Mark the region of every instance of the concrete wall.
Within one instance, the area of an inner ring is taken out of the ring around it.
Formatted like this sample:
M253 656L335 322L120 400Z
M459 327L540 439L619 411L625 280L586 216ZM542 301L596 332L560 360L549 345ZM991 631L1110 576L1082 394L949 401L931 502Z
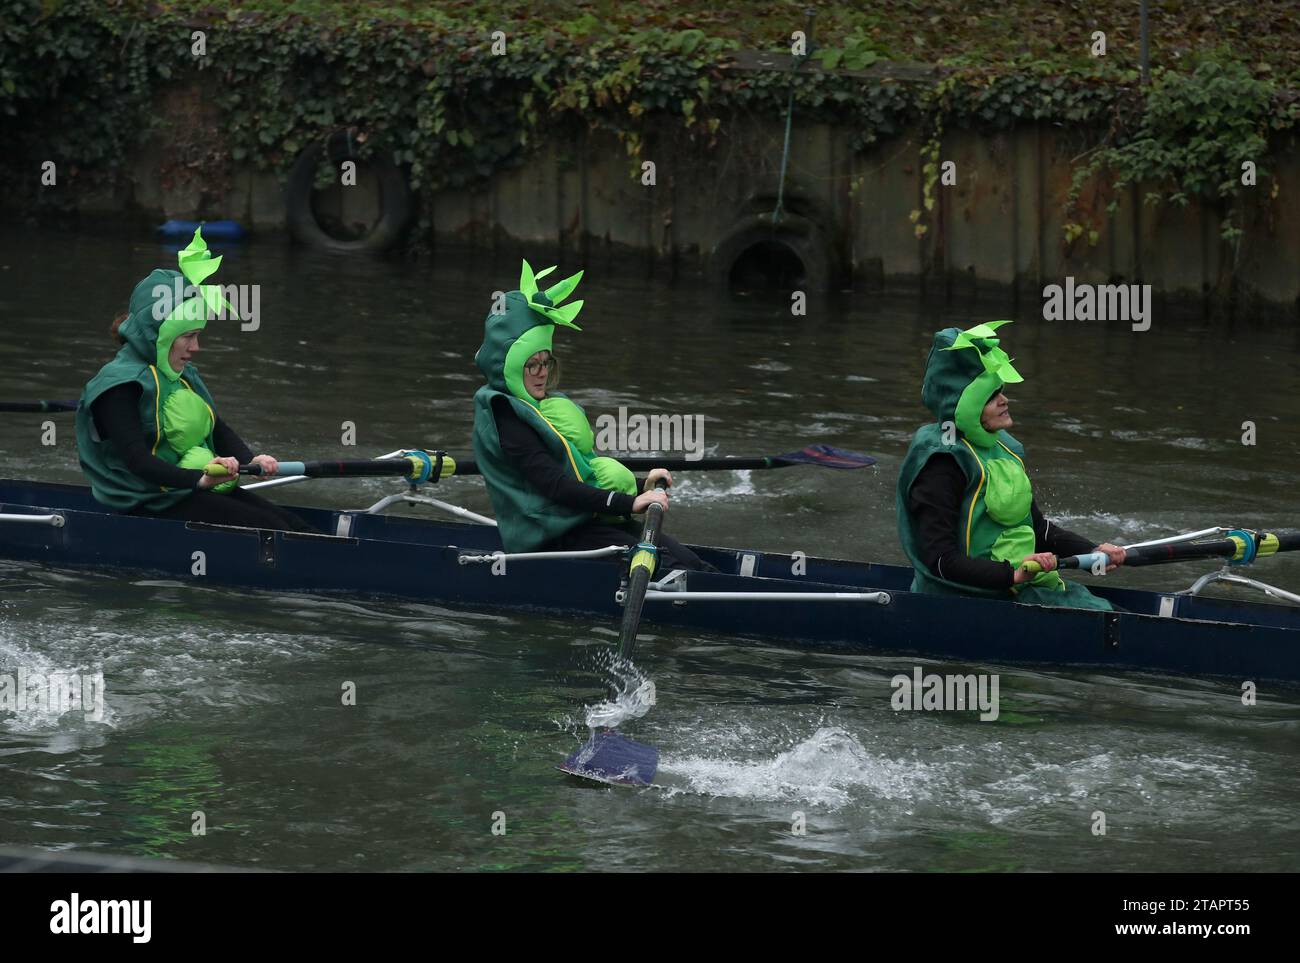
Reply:
M794 219L773 235L791 238L790 224L814 231L813 244L824 246L832 272L869 288L915 287L956 296L996 291L1038 299L1046 282L1122 280L1149 283L1164 300L1208 309L1229 294L1235 256L1238 304L1258 316L1300 320L1300 147L1293 136L1266 165L1278 177L1279 196L1269 200L1270 181L1250 194L1244 215L1248 231L1237 252L1218 238L1224 209L1196 202L1184 208L1143 206L1144 186L1124 191L1115 217L1106 216L1107 191L1089 195L1101 237L1093 247L1084 238L1066 246L1062 206L1071 178L1071 161L1085 147L1082 135L1047 126L1025 126L1008 133L951 132L942 141L941 159L957 162L957 186L935 188L938 200L925 238L917 240L909 213L921 205L921 131L906 132L859 154L850 150L848 133L827 125L795 125L785 189L785 209ZM643 157L656 163L656 185L643 186L638 168L613 136L579 129L557 137L516 169L501 172L477 189L442 191L428 200L436 247L479 250L506 245L559 247L579 254L589 266L640 256L655 273L706 273L720 269L710 255L745 218L775 205L784 132L780 120L736 117L712 146L690 137L678 124L665 122L647 133ZM146 143L129 166L129 184L112 196L85 197L80 209L89 212L141 208L157 217L231 217L258 232L284 229L286 209L277 177L238 167L217 194L163 178L163 144ZM320 205L346 220L370 222L377 216L375 182L363 173L359 187L326 195Z
M1108 190L1086 194L1099 235L1095 247L1084 237L1066 244L1064 204L1082 139L1049 127L1026 126L1005 134L957 131L944 137L940 159L957 162L957 185L935 188L937 200L925 238L917 240L909 213L921 207L921 131L912 131L857 154L848 149L846 135L828 126L795 127L783 205L824 227L833 260L858 283L873 287L921 285L959 295L1013 290L1026 297L1041 298L1042 287L1071 275L1078 281L1148 283L1169 302L1203 306L1229 294L1234 257L1239 292L1256 312L1300 320L1300 146L1293 137L1268 164L1278 179L1278 198L1269 200L1270 182L1247 192L1242 218L1247 229L1237 252L1218 235L1227 209L1209 203L1143 205L1149 185L1135 185L1117 197L1117 214L1107 216ZM709 255L746 212L772 209L777 190L783 130L780 124L735 121L712 150L671 129L647 140L643 158L656 162L657 185L644 187L615 139L592 134L562 148L552 145L520 169L500 174L481 190L438 194L433 203L435 236L442 242L478 245L509 239L527 244L558 245L598 259L603 251L636 250L683 271L709 272Z

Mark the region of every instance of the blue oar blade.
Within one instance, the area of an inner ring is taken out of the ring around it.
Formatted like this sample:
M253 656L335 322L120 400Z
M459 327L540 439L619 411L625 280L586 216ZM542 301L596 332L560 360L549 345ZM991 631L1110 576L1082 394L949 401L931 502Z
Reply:
M657 771L659 753L655 748L626 738L611 729L596 734L573 754L559 767L561 771L578 777L615 785L642 786L652 782Z
M772 457L772 461L790 463L813 464L829 468L852 469L870 466L876 463L876 459L870 456L821 444L813 444L798 451Z

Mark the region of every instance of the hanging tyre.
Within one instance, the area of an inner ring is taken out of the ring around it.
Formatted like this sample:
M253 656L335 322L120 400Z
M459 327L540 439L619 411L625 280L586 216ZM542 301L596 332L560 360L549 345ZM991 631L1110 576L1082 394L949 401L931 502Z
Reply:
M355 131L344 130L312 143L300 153L289 175L286 187L287 222L292 236L305 245L338 253L379 253L393 246L401 237L411 215L411 194L404 174L389 156L382 153L363 159L355 152ZM341 239L330 234L320 225L312 205L317 167L325 156L336 170L346 160L355 160L359 167L368 167L378 180L380 217L363 237L353 239Z

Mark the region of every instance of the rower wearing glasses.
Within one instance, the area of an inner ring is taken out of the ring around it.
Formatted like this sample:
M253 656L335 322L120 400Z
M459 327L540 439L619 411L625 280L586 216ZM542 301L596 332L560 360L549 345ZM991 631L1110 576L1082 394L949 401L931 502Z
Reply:
M134 287L126 314L113 323L112 332L120 350L84 388L76 416L78 455L96 501L124 513L239 526L300 531L315 531L295 515L250 492L237 489L238 476L224 481L202 470L215 461L233 476L242 462L262 465L264 477L276 474L277 461L266 453L254 456L237 434L217 415L215 402L192 362L209 315L230 308L218 286L203 283L219 267L197 229L190 244L177 255L181 272L157 269Z
M1023 382L994 332L1008 321L993 321L963 331L951 327L935 333L923 382L922 399L938 420L917 430L901 468L896 497L900 539L915 571L913 591L973 594L1037 604L1108 610L1113 606L1077 582L1063 580L1055 569L1055 556L1102 552L1110 558L1110 570L1124 562L1125 549L1109 543L1098 544L1050 523L1039 510L1024 466L1024 447L1006 430L1013 424L1003 390L1005 384ZM1031 559L1044 569L1036 574L1021 566Z
M615 459L594 455L593 432L582 408L557 390L560 365L551 348L556 326L580 330L573 322L584 302L563 304L581 279L582 271L542 291L537 282L555 268L534 273L525 260L519 289L506 294L502 308L488 313L483 344L474 358L487 383L476 393L473 448L493 506L503 546L510 553L589 550L617 544L635 546L641 533L630 520L656 502L668 509L668 494L654 489L659 478L673 484L667 469L653 469L640 487L632 473ZM693 552L663 532L659 537L659 570L708 568Z

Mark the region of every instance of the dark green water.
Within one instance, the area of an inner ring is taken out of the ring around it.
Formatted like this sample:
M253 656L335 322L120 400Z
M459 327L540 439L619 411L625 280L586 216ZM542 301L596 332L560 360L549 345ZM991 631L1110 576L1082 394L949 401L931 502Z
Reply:
M369 600L267 595L0 562L0 671L103 670L108 694L104 720L0 713L0 843L105 851L287 869L725 869L1044 870L1300 869L1300 689L1267 689L1250 709L1226 681L928 664L930 671L999 671L1003 718L891 711L889 678L916 660L810 653L676 631L647 634L638 661L656 682L660 703L629 731L661 748L666 789L610 791L573 785L552 769L578 742L583 704L597 695L596 652L614 636L607 624ZM1210 525L1296 526L1300 417L1297 332L1191 325L1160 317L1145 334L1118 323L1042 323L1035 306L986 305L965 316L872 297L813 304L807 317L791 318L780 297L716 300L704 289L592 273L581 285L583 332L557 334L566 389L594 415L617 410L704 415L706 447L721 453L767 453L821 441L876 454L879 467L849 474L814 469L680 476L668 526L685 540L901 562L892 514L895 471L912 430L925 419L918 387L931 331L949 321L1012 316L1004 341L1026 379L1011 398L1039 500L1052 518L1093 538L1127 542ZM415 445L467 451L476 348L492 290L514 287L519 265L507 258L413 266L316 257L268 243L228 252L219 280L261 284L261 330L210 327L198 363L226 418L257 449L283 458L354 457ZM111 353L106 327L138 279L175 258L148 242L4 229L0 244L0 399L70 398ZM40 445L41 416L0 415L0 476L79 482L70 416L56 416L57 445ZM382 481L320 482L278 489L281 502L358 507L393 490ZM1112 574L1117 584L1181 589L1206 569L1194 564ZM480 481L454 478L438 494L479 512L491 511ZM1262 562L1257 576L1300 590L1300 560ZM343 421L356 423L357 449L339 446ZM340 707L342 682L357 684L358 705ZM1258 445L1241 445L1242 421L1257 423ZM1089 832L1096 810L1107 813L1106 837ZM205 813L207 835L191 835L193 812ZM802 812L807 835L790 832Z

